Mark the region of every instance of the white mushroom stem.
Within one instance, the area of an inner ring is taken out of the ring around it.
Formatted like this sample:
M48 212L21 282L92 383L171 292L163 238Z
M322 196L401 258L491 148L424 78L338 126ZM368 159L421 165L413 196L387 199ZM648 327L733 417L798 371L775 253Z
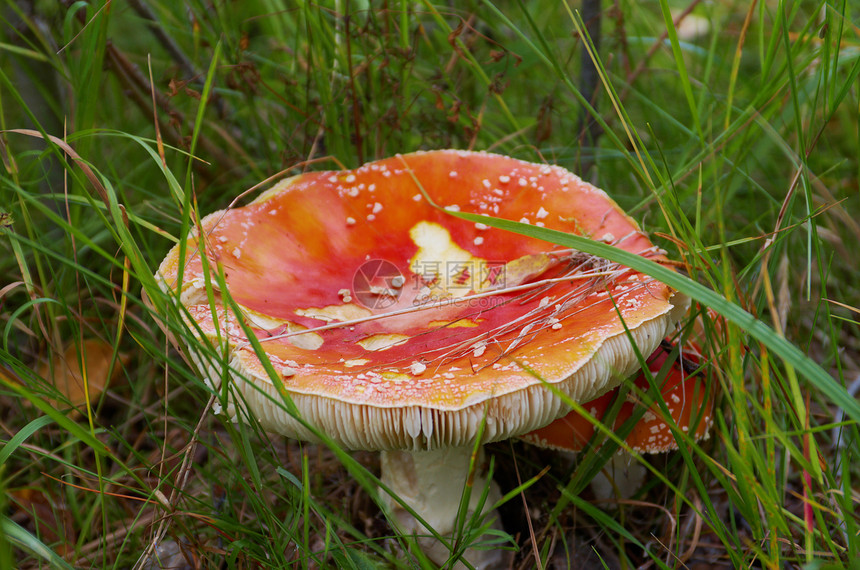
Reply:
M418 543L424 553L437 564L444 565L452 556L451 548L457 524L457 519L464 488L468 480L472 451L472 447L454 447L428 451L384 451L381 458L382 481L394 495L404 502L430 527L437 533L448 540L448 545L438 540L399 503L390 496L385 495L385 499L402 533L416 535ZM497 485L486 479L482 472L482 452L476 463L476 471L471 478L472 484L466 520L470 519L477 509L481 497L488 485L489 491L482 511L491 518L496 517L495 528L500 528L496 514L486 512L501 498ZM496 549L478 550L469 548L462 557L477 569L499 568L503 561L503 551ZM460 562L452 568L466 568Z

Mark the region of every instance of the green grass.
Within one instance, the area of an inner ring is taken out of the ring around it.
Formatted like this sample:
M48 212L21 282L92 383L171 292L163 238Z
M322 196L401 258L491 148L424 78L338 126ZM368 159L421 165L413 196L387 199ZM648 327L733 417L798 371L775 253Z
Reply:
M695 3L691 15L711 21L711 29L692 37L675 21L688 4L668 1L603 3L602 38L597 51L587 39L576 1L547 8L516 1L445 3L417 2L173 2L150 0L146 17L136 2L24 3L9 0L0 15L0 331L0 567L133 567L156 541L165 557L174 549L201 567L415 567L421 563L403 554L413 539L395 535L377 503L378 457L287 440L204 411L214 395L166 338L162 326L218 363L217 347L202 346L157 288L152 274L165 253L202 217L277 172L346 167L416 149L473 148L562 165L607 190L674 258L684 262L689 280L640 260L643 271L667 280L728 319L724 337L708 326L709 373L722 390L711 440L648 461L655 470L634 501L614 505L596 500L586 486L595 469L516 442L490 445L497 480L509 500L500 508L517 567L575 567L587 559L620 569L637 566L840 567L860 558L857 380L860 376L857 245L860 241L860 81L860 12L852 2ZM92 394L85 414L75 417L51 404L62 397L45 376L45 364L93 337L114 347L121 371L106 392ZM636 262L605 246L509 223L511 231L524 231L633 266ZM585 48L599 69L598 95L580 92L580 63ZM580 132L583 108L603 131L596 144ZM143 304L144 289L157 311Z

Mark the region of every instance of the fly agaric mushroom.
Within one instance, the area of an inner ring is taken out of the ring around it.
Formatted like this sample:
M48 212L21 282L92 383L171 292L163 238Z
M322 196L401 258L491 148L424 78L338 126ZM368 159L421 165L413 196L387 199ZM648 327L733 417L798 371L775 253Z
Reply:
M696 441L707 437L713 422L713 390L706 382L700 369L701 355L696 345L689 341L675 360L666 365L675 346L666 339L647 360L647 366L652 375L661 381L660 396L666 407L667 415L656 400L642 415L624 441L634 452L652 454L678 450L679 444L672 431L669 420L692 440ZM539 429L522 436L525 441L543 447L574 453L585 450L595 434L596 428L594 423L576 411L572 412ZM609 472L609 477L600 475L592 481L592 488L600 498L618 495L629 498L641 484L645 471L640 463L630 461L631 457L620 449L603 470ZM602 420L618 396L619 387L581 406L594 418ZM632 390L615 416L611 429L618 432L622 425L636 415L636 409L643 404ZM633 382L637 391L648 392L651 382L644 372L640 372Z
M527 433L565 414L564 396L585 402L605 392L639 367L630 342L649 354L686 311L688 299L664 284L611 262L451 216L445 210L486 214L592 237L660 262L665 257L608 195L560 167L533 164L493 154L458 151L436 151L400 156L367 164L353 171L305 173L280 182L246 206L210 214L186 240L184 260L177 244L156 273L163 287L183 305L194 334L226 350L230 381L262 428L298 439L316 441L311 426L345 449L382 450L382 482L442 537L452 535L466 479L473 485L471 510L486 483L478 473L467 473L474 446ZM429 531L393 499L390 507L402 531L426 535ZM274 383L238 322L241 318L253 331L279 376ZM217 385L223 371L188 347L200 371ZM239 315L224 303L218 279L206 277L207 267L219 267ZM491 567L495 553L469 550L464 557L474 566ZM451 551L433 540L422 541L435 561L446 562ZM280 404L286 394L303 422ZM238 405L234 397L225 411L236 417ZM207 282L213 287L214 306L210 306Z

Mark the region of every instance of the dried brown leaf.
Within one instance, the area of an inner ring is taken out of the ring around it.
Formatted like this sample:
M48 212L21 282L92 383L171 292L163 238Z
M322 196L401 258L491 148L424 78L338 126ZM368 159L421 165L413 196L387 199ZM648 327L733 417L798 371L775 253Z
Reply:
M76 536L72 513L68 510L68 506L63 501L58 501L43 490L28 487L9 491L8 496L12 507L11 514L12 519L27 528L32 529L41 540L47 544L54 545L55 552L62 556L74 550Z
M114 359L114 348L106 342L96 339L89 339L84 341L81 347L74 343L68 345L62 354L56 354L51 362L42 362L38 369L38 374L55 386L73 406L80 409L86 405L85 382L88 390L90 403L94 401L108 386L111 380L117 376L120 370L120 365L127 362L128 356L120 354Z

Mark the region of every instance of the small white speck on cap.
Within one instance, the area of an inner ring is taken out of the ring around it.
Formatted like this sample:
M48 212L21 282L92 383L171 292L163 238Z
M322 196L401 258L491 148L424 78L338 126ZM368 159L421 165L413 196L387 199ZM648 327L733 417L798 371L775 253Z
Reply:
M382 204L378 202L377 202L373 204L372 213L375 214L379 213L383 208Z
M417 202L422 200L422 196L419 192L419 194L414 195L412 199Z
M353 174L349 174L345 179L346 182L349 183L353 183L356 179L355 175Z
M399 275L393 278L392 277L391 283L392 287L397 288L398 288L402 287L405 283L405 278L401 275Z
M232 250L232 253L238 260L241 256L241 251L239 247L237 247Z
M518 181L518 184L523 187L525 187L527 184L528 183L526 179L522 177L520 177Z
M376 218L377 217L373 214L370 214L366 216L367 221L374 221Z
M228 239L227 237L222 235L218 237L218 241L220 241L221 243L225 243L229 240Z
M269 214L273 216L277 214L278 210L277 209L273 209L269 211Z
M351 295L351 293L350 289L346 288L341 288L343 289L338 290L338 295L341 297L347 297Z
M485 224L478 222L479 223L475 223L475 228L478 230L485 230L489 228L490 227Z
M421 374L426 370L426 365L419 362L415 362L410 365L409 369L411 374L417 376Z
M479 245L483 244L484 240L484 238L480 236L479 236L475 238L474 239L474 243L475 245Z
M542 207L541 206L535 216L536 216L537 219L542 219L546 218L549 214L549 212Z
M489 180L487 179L483 179L482 182L483 186L488 189L491 187L491 184Z
M450 206L445 206L445 210L451 211L455 212L460 211L460 207L457 205L448 205Z
M530 224L530 222L528 218L524 217L519 220L520 223L529 224Z
M563 326L561 322L557 322L557 323L552 324L551 328L554 330L560 330L562 327Z
M504 175L500 175L499 178L499 182L503 184L507 184L510 180L510 176Z
M356 220L352 217L347 217L346 220L346 224L349 226L355 225L356 224Z
M333 175L329 177L328 180L330 183L336 183L337 181L337 176L335 175Z
M605 233L599 240L607 243L611 243L615 241L615 236L611 233Z
M458 176L458 172L454 170L451 170L449 173L449 177L451 178L455 178Z

